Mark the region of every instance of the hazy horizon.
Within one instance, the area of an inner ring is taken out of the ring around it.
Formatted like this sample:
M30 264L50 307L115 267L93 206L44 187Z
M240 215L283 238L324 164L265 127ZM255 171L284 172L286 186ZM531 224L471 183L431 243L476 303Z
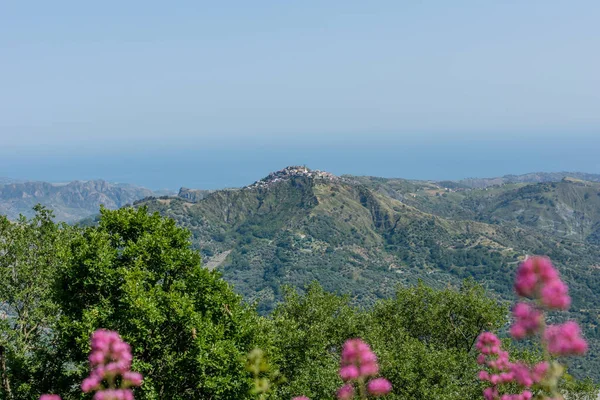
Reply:
M217 3L182 1L175 7L167 3L134 1L124 2L108 1L100 3L65 2L11 3L0 4L0 176L51 181L100 178L157 188L242 186L286 165L303 164L330 172L424 179L446 179L564 170L600 173L600 74L600 4L591 0L572 1L484 2L472 0L423 3L345 1L286 3L272 1Z
M177 189L182 186L194 188L212 189L244 186L288 165L306 165L311 168L325 170L338 175L345 174L432 180L454 180L473 177L489 177L536 172L577 172L600 173L600 160L597 155L600 144L600 137L584 137L568 139L559 137L520 141L518 145L510 138L504 140L500 137L496 139L462 141L456 140L437 141L429 140L417 140L407 141L377 138L362 140L298 143L293 146L281 143L247 142L239 146L190 146L185 150L165 147L161 150L147 150L135 153L115 152L108 154L102 151L95 153L90 151L72 154L40 154L35 152L6 155L0 159L0 176L16 179L58 182L77 180L104 179L108 181L134 184L154 189Z

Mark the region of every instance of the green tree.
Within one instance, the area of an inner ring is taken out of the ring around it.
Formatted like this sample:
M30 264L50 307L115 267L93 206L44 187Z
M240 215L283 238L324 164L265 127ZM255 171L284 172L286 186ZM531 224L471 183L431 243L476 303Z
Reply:
M278 354L274 359L286 381L278 390L278 398L283 399L302 394L315 399L334 398L335 392L342 384L338 371L342 344L349 338L360 337L368 342L379 357L382 376L389 378L395 388L388 398L407 399L461 399L481 397L481 387L474 377L478 368L472 349L475 340L482 330L501 326L505 320L506 308L486 296L482 288L468 280L462 287L437 290L421 285L398 289L395 298L378 302L373 308L361 310L351 305L348 298L325 292L318 284L310 285L303 296L289 289L283 302L273 312L273 342Z
M76 385L86 372L86 356L89 350L89 336L97 327L117 330L132 347L134 358L133 369L141 372L146 380L135 397L142 399L178 399L201 398L242 399L248 395L251 381L244 368L243 356L252 348L262 343L257 343L258 316L252 309L242 304L241 300L221 278L218 273L209 271L201 266L199 253L191 249L188 231L176 226L174 221L155 214L149 215L146 209L125 208L115 211L102 209L98 227L89 227L71 243L71 258L59 276L57 298L63 312L59 327L64 368L64 377L58 384L60 394L76 397L78 390Z
M382 325L386 329L393 329L397 327L403 327L410 336L419 340L425 344L457 349L466 352L471 351L480 333L484 331L498 329L507 322L508 307L487 296L483 287L472 279L464 280L460 287L448 287L442 290L437 290L429 287L420 282L416 286L408 287L398 287L394 298L383 300L377 303L372 312L374 322Z
M273 345L278 353L272 358L278 365L280 371L286 382L278 387L277 398L286 399L301 395L305 395L312 399L324 399L331 398L341 383L337 373L341 347L346 339L360 335L356 309L350 305L349 298L325 292L319 284L313 283L306 288L306 292L303 296L288 287L285 291L285 300L274 311L272 317Z
M2 376L0 398L9 399L30 399L36 396L47 382L52 368L52 332L58 313L58 307L52 300L52 284L56 271L65 259L68 240L72 230L64 225L55 224L52 220L53 216L51 211L37 204L34 208L36 215L30 219L21 216L18 221L12 222L0 215L0 372Z
M394 396L403 399L420 399L424 398L453 399L481 398L481 387L474 379L478 368L473 350L476 339L482 331L501 327L506 322L507 308L487 296L483 288L471 280L466 280L459 288L450 287L440 290L430 288L421 283L413 287L398 287L395 297L378 302L370 312L369 325L372 329L365 331L365 338L371 341L382 360L382 373L395 385Z

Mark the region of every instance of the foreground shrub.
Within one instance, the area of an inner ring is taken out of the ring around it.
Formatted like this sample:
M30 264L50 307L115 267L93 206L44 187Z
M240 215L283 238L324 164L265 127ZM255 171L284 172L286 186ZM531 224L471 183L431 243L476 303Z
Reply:
M386 378L376 378L369 380L368 379L379 374L379 366L376 355L372 351L369 345L360 339L352 339L345 342L343 347L341 357L341 364L339 372L340 377L345 383L337 392L337 396L339 400L350 400L354 398L356 393L361 399L365 399L370 395L374 397L382 396L387 394L391 391L392 387L391 383Z
M513 312L514 322L510 329L510 333L514 339L519 340L527 338L537 339L543 351L544 360L533 365L520 361L511 362L509 353L502 349L501 341L491 332L482 333L478 339L477 348L480 352L478 363L488 367L479 373L479 379L490 384L483 392L485 400L497 400L564 399L559 389L559 383L566 369L554 357L582 355L587 351L587 342L582 338L578 324L572 321L557 325L546 325L546 314L550 310L567 310L571 302L566 284L562 281L549 259L542 257L531 257L522 263L518 269L515 281L515 290L524 300L515 305Z
M303 295L289 290L285 299L274 312L272 329L273 347L268 353L286 381L276 387L275 398L288 399L302 394L312 399L330 399L344 383L339 374L340 360L343 345L348 338L359 337L369 344L379 360L380 374L391 382L394 390L385 398L394 399L419 399L460 400L477 398L481 393L481 387L473 377L479 369L472 352L478 336L485 328L499 328L504 325L507 308L486 295L482 287L472 281L467 281L459 288L449 287L443 290L432 289L422 284L411 287L399 287L394 298L380 301L373 308L365 310L352 306L350 298L328 293L317 284L311 284Z
M240 360L249 350L260 345L263 337L258 330L258 317L217 273L202 267L199 254L192 249L188 231L176 226L174 221L155 214L149 215L145 209L124 208L116 211L102 210L98 227L88 227L71 242L69 262L59 272L57 298L62 314L57 331L63 372L51 389L74 398L79 395L76 388L87 372L87 356L90 335L100 327L116 331L129 343L134 357L133 368L144 375L145 383L135 395L141 399L250 398L249 391L252 382Z
M89 355L90 374L81 384L82 391L86 393L95 392L93 400L133 400L134 396L131 388L142 385L142 374L130 371L132 359L130 346L122 340L117 332L98 329L92 336L90 342L91 351ZM41 396L39 400L61 400L60 396L56 395L46 394Z

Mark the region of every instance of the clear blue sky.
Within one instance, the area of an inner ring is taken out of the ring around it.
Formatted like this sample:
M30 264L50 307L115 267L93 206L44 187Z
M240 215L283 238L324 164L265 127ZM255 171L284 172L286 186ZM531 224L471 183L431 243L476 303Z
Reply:
M578 1L396 1L258 1L155 1L8 1L0 3L0 176L58 181L99 177L157 187L212 187L244 185L288 164L300 163L334 172L422 178L454 178L545 170L580 170L600 172L600 1Z

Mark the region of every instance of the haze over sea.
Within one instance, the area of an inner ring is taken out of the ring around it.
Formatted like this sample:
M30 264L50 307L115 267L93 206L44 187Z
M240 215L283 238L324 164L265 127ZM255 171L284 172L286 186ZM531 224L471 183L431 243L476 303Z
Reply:
M161 1L38 2L34 8L24 2L5 2L0 9L0 176L53 181L100 178L159 188L195 187L208 188L245 185L288 164L303 164L332 172L428 179L450 179L542 171L577 170L600 174L600 67L599 2L591 0L571 1L486 2L471 0L426 3L346 1L337 0L326 2L178 2L177 7Z
M100 147L95 151L90 146L72 147L70 152L43 153L34 147L9 154L3 148L0 160L0 175L18 179L39 180L58 182L77 179L83 180L99 178L117 182L134 183L154 189L166 188L175 189L181 186L209 189L247 185L273 171L288 165L305 164L311 168L327 170L335 174L348 174L417 179L459 179L467 177L486 177L542 171L577 171L600 173L600 135L573 135L568 138L549 135L534 135L517 143L508 135L499 134L489 138L460 138L431 136L413 139L388 135L376 135L360 138L356 136L322 137L297 135L296 139L277 140L239 138L232 143L209 141L204 145L201 140L186 145L174 144L168 141L150 146L139 143L137 149L121 148L110 151Z

